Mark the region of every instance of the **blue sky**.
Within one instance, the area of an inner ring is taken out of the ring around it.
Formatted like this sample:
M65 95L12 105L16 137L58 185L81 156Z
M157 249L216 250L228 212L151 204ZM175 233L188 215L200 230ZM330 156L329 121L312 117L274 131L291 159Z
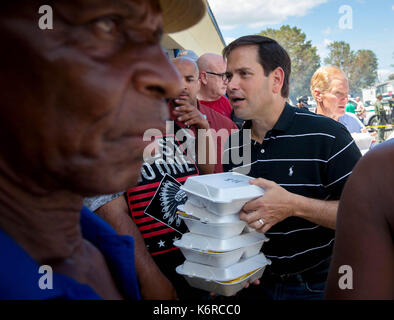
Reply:
M331 41L344 41L350 44L351 50L368 49L373 50L378 58L379 80L384 81L390 74L394 73L394 50L394 0L264 0L208 0L209 3L224 37L227 42L244 35L257 33L268 27L278 29L285 24L298 27L306 34L307 40L311 40L312 44L318 48L318 52L322 59L322 64L328 53L327 46ZM339 12L342 6L345 11Z

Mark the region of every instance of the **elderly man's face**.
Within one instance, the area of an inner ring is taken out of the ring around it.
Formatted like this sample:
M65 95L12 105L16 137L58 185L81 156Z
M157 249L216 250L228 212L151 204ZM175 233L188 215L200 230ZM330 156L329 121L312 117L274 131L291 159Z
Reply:
M9 48L0 52L1 75L0 136L2 148L0 165L10 167L13 172L39 183L42 188L64 188L85 195L119 191L136 183L140 172L143 150L150 141L144 143L142 136L146 129L155 128L164 131L164 120L168 117L163 98L178 95L182 87L179 76L159 46L163 21L157 0L59 0L51 2L54 14L53 30L41 30L38 26L40 1L18 1L1 14L0 25L1 39Z
M339 75L331 81L330 87L328 91L322 94L322 108L325 115L336 120L340 117L344 115L346 105L348 101L348 97L349 89L348 82L345 76Z

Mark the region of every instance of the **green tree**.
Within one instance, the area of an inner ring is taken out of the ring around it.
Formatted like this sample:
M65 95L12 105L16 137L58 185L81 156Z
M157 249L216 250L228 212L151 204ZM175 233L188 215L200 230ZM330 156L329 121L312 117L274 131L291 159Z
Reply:
M306 35L299 28L295 27L292 28L288 25L284 25L279 30L270 28L263 30L258 34L277 40L288 53L291 59L292 69L290 80L290 97L294 103L298 96L305 95L310 95L310 80L313 74L320 65L320 58L317 52L317 48L311 45L311 41L306 41Z
M390 74L392 75L389 75L388 80L394 80L394 74Z
M377 71L378 67L377 57L373 51L369 50L358 50L356 53L352 51L349 44L343 41L338 41L330 44L328 48L330 51L328 57L324 60L325 64L338 66L344 71L348 79L349 83L350 94L354 96L361 95L362 89L374 85L378 77Z
M356 54L350 71L349 84L351 94L355 96L361 94L361 90L365 88L369 87L375 84L378 78L378 72L377 74L378 65L377 58L374 52L370 50L358 50Z
M349 80L353 63L355 59L355 54L351 49L349 44L343 41L333 41L328 47L330 52L327 58L325 58L324 63L327 65L333 65L337 66L342 69L345 73Z

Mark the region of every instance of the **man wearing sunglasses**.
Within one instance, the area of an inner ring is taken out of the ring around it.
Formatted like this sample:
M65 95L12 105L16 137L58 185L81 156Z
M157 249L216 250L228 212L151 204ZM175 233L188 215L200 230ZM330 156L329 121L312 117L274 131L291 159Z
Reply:
M197 64L200 71L199 79L200 77L201 86L197 98L203 104L213 109L223 115L231 119L232 107L225 95L227 87L226 66L226 62L221 55L210 53L205 53L197 60Z

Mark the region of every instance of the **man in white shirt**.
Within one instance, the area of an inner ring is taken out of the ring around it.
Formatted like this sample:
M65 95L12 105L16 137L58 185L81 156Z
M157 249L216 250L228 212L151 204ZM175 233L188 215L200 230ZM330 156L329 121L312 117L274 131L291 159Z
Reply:
M360 98L361 97L356 97L357 106L356 107L356 115L359 120L363 123L365 118L366 118L366 111L363 103Z

